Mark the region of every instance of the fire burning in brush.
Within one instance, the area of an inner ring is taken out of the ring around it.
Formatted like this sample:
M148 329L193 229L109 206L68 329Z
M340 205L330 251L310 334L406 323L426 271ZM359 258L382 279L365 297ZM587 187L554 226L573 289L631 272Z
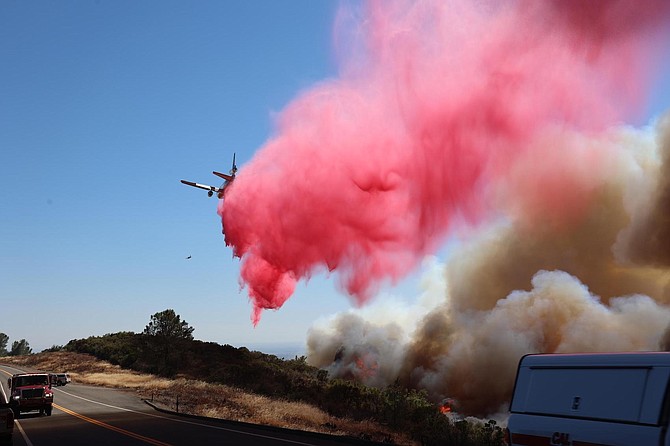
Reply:
M337 371L339 378L354 380L366 383L370 383L374 381L379 372L379 363L378 358L379 354L375 347L362 346L357 349L348 349L342 346L335 355L333 363L337 365L346 365Z
M367 353L362 355L357 355L354 361L356 365L357 369L357 373L354 373L354 376L360 381L366 381L374 377L378 373L379 369L378 363L375 357L371 353Z
M456 412L457 402L455 399L451 398L444 398L440 403L438 407L440 412L443 414L448 415L453 413Z

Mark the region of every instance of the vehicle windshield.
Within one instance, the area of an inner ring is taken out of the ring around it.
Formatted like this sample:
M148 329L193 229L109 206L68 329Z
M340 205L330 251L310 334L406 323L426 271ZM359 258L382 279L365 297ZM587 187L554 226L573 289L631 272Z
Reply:
M20 376L15 378L15 386L18 387L38 385L48 385L48 375L33 375L31 376Z

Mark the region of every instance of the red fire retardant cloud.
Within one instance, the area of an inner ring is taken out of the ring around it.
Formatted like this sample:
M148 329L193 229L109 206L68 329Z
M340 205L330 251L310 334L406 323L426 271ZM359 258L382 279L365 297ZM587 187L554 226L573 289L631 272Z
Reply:
M456 220L478 222L494 213L493 201L531 201L537 205L532 211L566 216L583 209L596 179L560 179L565 163L584 163L584 171L596 170L604 154L592 154L588 149L572 150L560 143L563 134L571 132L596 132L631 116L641 107L652 67L654 40L668 17L667 1L528 1L486 2L430 0L373 2L339 10L334 33L335 48L340 60L340 75L300 94L277 118L276 132L241 171L219 206L227 242L241 259L241 284L247 287L254 306L253 323L258 323L262 310L279 308L293 294L297 281L323 271L335 271L344 289L361 305L383 280L396 281L413 268L422 256L436 249ZM517 163L530 163L539 170L506 190L529 197L498 197L495 190Z

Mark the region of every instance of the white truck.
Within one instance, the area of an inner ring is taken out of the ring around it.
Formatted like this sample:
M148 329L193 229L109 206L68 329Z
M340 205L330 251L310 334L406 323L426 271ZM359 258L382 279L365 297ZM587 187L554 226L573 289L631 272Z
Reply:
M519 363L508 423L508 443L515 446L528 445L595 446L605 445L670 446L670 435L668 431L670 416L670 353L666 352L640 353L553 354L534 354L524 356Z

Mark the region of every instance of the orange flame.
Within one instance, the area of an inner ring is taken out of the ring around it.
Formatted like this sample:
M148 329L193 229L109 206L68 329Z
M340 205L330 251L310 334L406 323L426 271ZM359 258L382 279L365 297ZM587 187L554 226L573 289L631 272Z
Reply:
M358 370L358 377L364 379L371 378L377 373L379 366L376 360L373 355L369 354L365 354L363 355L357 355L355 359L355 363Z
M450 406L448 405L443 405L439 407L440 412L443 414L447 414L451 412L452 410Z
M456 407L456 400L452 398L447 398L443 400L442 401L438 407L440 412L445 415L454 412L454 411Z

